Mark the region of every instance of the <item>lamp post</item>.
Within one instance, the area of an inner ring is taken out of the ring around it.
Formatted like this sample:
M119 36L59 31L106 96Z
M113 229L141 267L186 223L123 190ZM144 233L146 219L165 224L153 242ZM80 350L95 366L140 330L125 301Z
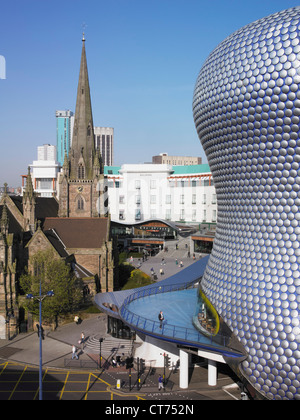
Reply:
M102 338L99 339L100 349L100 356L99 354L100 358L100 361L99 366L101 370L102 367L102 351L101 353L102 347L102 342L105 340Z
M40 327L39 336L39 400L42 401L42 348L42 301L47 297L53 297L55 292L51 291L47 292L46 294L42 295L41 280L40 278L39 291L39 295L35 296L31 294L27 294L26 297L28 299L35 299L39 301L39 329Z

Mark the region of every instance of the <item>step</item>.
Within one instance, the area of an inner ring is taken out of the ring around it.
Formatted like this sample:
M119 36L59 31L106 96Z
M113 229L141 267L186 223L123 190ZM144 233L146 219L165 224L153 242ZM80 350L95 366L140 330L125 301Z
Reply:
M104 355L109 355L113 354L116 356L121 356L123 352L125 356L130 355L132 351L132 340L117 339L112 337L103 337L103 341L101 345L101 353ZM99 340L101 335L96 335L91 337L87 340L85 344L84 351L89 354L100 354L100 344Z

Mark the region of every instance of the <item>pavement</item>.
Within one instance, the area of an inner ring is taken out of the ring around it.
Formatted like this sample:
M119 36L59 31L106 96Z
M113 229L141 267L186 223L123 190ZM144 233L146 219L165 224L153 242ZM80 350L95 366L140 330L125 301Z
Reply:
M99 354L92 354L84 350L81 352L79 342L82 331L87 341L95 336L100 336L107 340L112 337L106 333L107 325L107 315L101 313L84 320L78 325L71 323L60 326L54 331L45 331L45 337L42 343L42 358L43 368L97 371L99 374ZM188 390L179 389L179 372L167 371L166 375L169 379L166 389L161 395L165 399L179 398L179 393L187 398L190 394L193 399L211 399L215 400L224 399L240 399L240 391L232 376L231 371L224 365L220 366L218 377L217 386L209 387L207 383L207 365L205 364L193 367L190 373L190 381ZM20 364L39 366L39 338L36 332L21 333L11 340L0 340L0 359ZM164 268L165 277L175 274L180 269L174 260L179 257L185 267L193 263L193 259L185 255L178 255L180 250L171 249L169 244L169 251L159 253L156 257L152 257L142 264L141 270L151 273L151 267L158 273L161 266L163 257L165 261ZM158 392L157 387L158 375L163 373L163 369L157 369L151 373L146 369L143 380L142 393L150 398ZM125 366L114 368L107 364L106 368L101 370L103 375L107 375L114 384L119 377L125 385L124 377L127 378ZM71 360L73 344L78 348L79 360ZM185 242L181 246L182 253L187 253ZM137 373L133 368L133 378ZM138 265L139 261L135 259L134 264ZM103 356L109 358L104 351Z

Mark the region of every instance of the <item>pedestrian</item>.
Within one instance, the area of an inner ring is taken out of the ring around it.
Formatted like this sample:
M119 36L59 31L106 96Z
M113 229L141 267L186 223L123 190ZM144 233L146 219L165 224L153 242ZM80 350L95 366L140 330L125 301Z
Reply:
M160 328L162 328L162 325L164 320L164 316L162 311L161 310L158 316L158 318L160 322Z
M163 379L161 375L159 375L158 382L158 390L160 391L162 388L164 391L164 386Z
M81 346L81 347L82 352L84 348L85 336L83 332L81 334L81 338L79 342Z
M175 261L176 265L178 265L178 261L177 257Z
M164 271L163 268L160 268L160 272L161 276L164 275Z
M113 357L112 359L112 364L113 368L117 367L116 361Z
M72 348L72 360L75 358L78 360L77 350L75 345L73 345Z

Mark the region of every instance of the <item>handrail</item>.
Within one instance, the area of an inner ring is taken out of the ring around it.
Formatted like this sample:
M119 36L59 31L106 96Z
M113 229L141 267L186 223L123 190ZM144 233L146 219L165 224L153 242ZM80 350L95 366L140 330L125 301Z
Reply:
M212 335L203 334L194 327L194 328L181 327L167 323L161 325L159 321L152 320L136 314L128 309L128 305L134 300L149 296L156 294L165 293L188 289L196 286L194 281L191 283L186 283L156 286L140 290L138 290L127 297L124 301L120 309L120 315L127 324L134 326L140 330L164 337L178 340L182 340L186 342L214 346L214 348L221 348L233 349L235 354L238 351L230 346L231 337L220 334L214 336Z

